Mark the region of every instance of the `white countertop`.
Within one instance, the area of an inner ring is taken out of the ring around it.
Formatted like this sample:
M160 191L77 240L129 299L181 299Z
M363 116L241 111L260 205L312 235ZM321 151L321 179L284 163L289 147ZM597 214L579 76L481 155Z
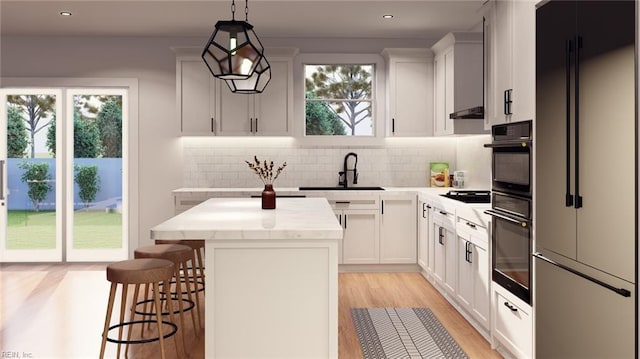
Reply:
M212 198L156 226L151 229L151 239L177 240L186 239L225 240L286 239L342 239L343 231L335 216L333 211L328 202L325 198L277 198L276 209L270 210L261 210L261 198Z

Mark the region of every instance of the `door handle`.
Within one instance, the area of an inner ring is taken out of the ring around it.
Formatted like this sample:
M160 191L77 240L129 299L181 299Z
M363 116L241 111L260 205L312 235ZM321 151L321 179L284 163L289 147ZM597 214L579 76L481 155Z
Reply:
M438 229L439 233L439 238L438 240L439 244L444 245L443 240L444 237L443 232L443 227L439 227Z
M516 312L519 310L514 306L505 301L504 304L507 308L509 308L512 312Z
M0 160L0 200L5 200L4 187L4 170L5 160Z
M570 132L571 128L570 119L570 113L571 109L570 98L571 93L570 89L571 85L571 54L573 45L571 40L567 40L565 48L565 69L566 103L566 160L566 179L565 206L570 207L574 205L574 196L570 193L571 177L571 166L570 159L571 143Z
M250 133L251 133L255 132L253 130L253 118L250 118Z
M346 213L344 216L344 228L347 229L347 217L348 217Z
M255 120L255 131L257 134L258 130L258 118L253 119Z
M580 184L580 178L579 174L580 164L580 158L579 139L580 141L579 130L580 119L579 110L579 82L580 72L579 68L580 58L580 49L582 46L582 36L576 36L575 41L575 50L574 54L575 60L575 69L574 84L575 98L574 103L575 125L574 127L575 135L574 143L575 147L575 166L574 170L575 184L575 199L574 208L578 209L582 207L582 197L579 190Z
M527 227L528 225L528 221L522 220L520 220L503 215L495 211L491 210L486 210L484 213L510 222L519 224L523 227Z

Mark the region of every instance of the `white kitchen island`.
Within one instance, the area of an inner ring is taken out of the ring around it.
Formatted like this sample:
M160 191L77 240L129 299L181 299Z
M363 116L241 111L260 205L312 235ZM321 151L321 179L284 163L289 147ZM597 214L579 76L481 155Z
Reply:
M206 292L205 299L205 358L338 358L338 240L342 238L343 232L327 200L323 198L278 198L276 210L261 210L261 198L212 198L152 228L150 238L168 240L205 239Z

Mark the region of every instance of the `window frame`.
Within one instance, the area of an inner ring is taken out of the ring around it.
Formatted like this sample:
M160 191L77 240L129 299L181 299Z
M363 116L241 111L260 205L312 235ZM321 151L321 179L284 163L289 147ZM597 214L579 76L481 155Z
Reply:
M368 54L308 53L298 55L294 62L294 135L301 145L331 147L366 146L380 146L384 144L385 128L384 129L386 110L386 68L384 58L379 54ZM305 109L306 105L305 92L305 65L332 65L330 64L341 65L359 64L374 66L372 99L373 135L369 136L337 136L315 135L305 136L306 122L306 116Z

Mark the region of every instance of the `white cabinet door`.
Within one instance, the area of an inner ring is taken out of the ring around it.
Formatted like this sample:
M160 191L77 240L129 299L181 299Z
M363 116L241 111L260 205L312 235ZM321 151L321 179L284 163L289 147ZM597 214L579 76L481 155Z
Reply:
M446 123L448 115L446 108L446 63L444 55L438 56L434 59L435 94L434 115L434 135L446 134Z
M413 49L392 48L381 51L387 62L387 104L388 108L387 125L387 136L433 136L433 84L434 80L433 67L433 53L428 49Z
M180 131L181 135L211 135L215 134L216 119L216 102L217 82L211 74L201 58L178 58L176 64L177 102Z
M285 59L269 58L272 76L270 81L262 94L255 96L254 108L253 119L254 117L253 133L259 135L286 135L290 134L290 123L293 106L292 101L292 59Z
M238 94L232 93L225 83L221 84L220 105L220 121L219 134L227 136L236 135L249 135L253 133L253 109L254 95Z
M455 295L457 279L457 261L455 225L453 221L454 214L436 209L433 214L432 223L434 248L434 275L436 282L452 295Z
M343 242L343 264L375 264L379 263L379 214L377 210L344 210L342 219L344 231Z
M222 85L220 100L220 127L219 134L224 135L289 135L293 109L292 70L292 59L270 58L271 78L263 93L254 95L238 94L232 93L226 85Z
M489 331L490 296L489 261L487 247L479 245L459 234L458 239L458 281L457 300L466 311L481 325Z
M416 209L416 197L414 194L400 198L396 194L392 197L381 196L380 237L380 263L390 264L409 263L416 263L417 241L415 207Z
M417 208L418 232L418 263L422 270L426 271L429 276L432 272L432 268L429 259L429 247L430 229L429 225L430 209L430 204L423 200L419 200Z

